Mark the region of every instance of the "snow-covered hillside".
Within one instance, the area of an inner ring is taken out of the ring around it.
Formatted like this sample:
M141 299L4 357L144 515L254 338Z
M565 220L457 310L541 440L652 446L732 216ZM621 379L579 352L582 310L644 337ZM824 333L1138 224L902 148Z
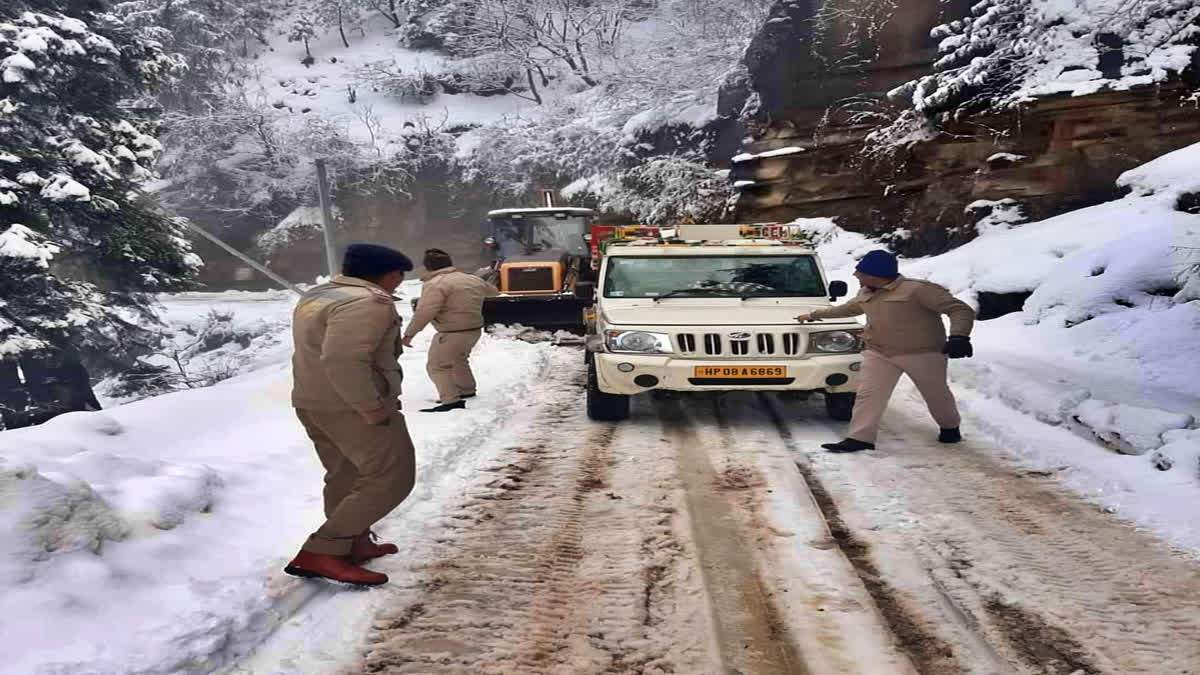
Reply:
M577 203L632 213L641 218L710 218L723 212L731 187L706 164L712 138L703 128L716 117L718 90L767 13L768 0L704 3L676 0L648 5L617 0L580 5L532 0L486 0L462 17L463 25L443 26L437 46L412 39L413 26L435 6L446 9L455 3L398 3L414 12L401 27L378 11L366 10L340 32L329 17L304 27L305 40L292 40L307 3L294 1L232 65L241 75L232 81L220 109L172 114L162 194L167 201L193 212L220 205L219 213L249 213L272 222L255 224L264 228L280 223L293 208L314 204L312 158L327 158L337 192L404 194L433 188L413 183L436 166L438 182L462 183L464 194L481 187L506 200L528 199L535 188L572 186L563 196ZM560 53L561 34L527 37L521 29L516 47L502 38L505 20L541 25L549 16L572 26L571 54Z

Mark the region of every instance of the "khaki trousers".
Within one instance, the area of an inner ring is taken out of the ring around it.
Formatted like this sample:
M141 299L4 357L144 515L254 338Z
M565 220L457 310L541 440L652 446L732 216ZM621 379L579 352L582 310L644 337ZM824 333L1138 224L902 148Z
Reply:
M954 428L960 426L960 417L955 400L947 381L948 356L934 352L888 356L869 350L863 353L863 367L858 379L857 396L847 437L869 443L875 443L881 421L891 395L902 374L907 374L923 397L934 419L941 428Z
M395 410L388 422L382 425L369 425L354 411L329 412L297 409L296 413L313 443L325 471L324 502L326 521L304 544L303 549L310 552L333 555L347 555L354 538L365 532L402 502L411 492L415 483L415 450L401 412Z
M482 328L470 331L439 333L435 336L428 352L427 361L427 372L438 392L439 402L443 404L457 402L462 395L476 393L476 382L471 370L469 362L470 352L481 337Z

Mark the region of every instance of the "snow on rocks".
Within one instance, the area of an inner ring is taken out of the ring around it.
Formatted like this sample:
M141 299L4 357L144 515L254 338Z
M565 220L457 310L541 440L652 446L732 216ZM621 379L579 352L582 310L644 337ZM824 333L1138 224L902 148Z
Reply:
M26 81L29 73L36 70L37 66L28 56L21 52L17 52L0 61L0 66L3 70L1 77L4 82L10 84L20 83Z
M1075 414L1076 419L1090 428L1103 442L1117 447L1128 454L1142 454L1162 446L1164 433L1186 429L1196 420L1192 415L1175 413L1093 399L1080 402Z
M66 174L56 173L51 176L50 180L46 182L41 191L41 196L46 199L55 202L80 201L91 201L91 193L89 189Z
M799 154L805 152L805 149L800 147L787 147L754 154L744 153L733 156L730 161L735 164L748 162L753 160L787 156Z
M964 208L967 213L981 212L985 214L975 223L975 229L980 236L997 231L1005 231L1027 221L1019 202L1010 198L1000 200L978 200L969 204Z
M58 246L50 242L34 231L20 224L13 224L0 235L0 256L24 258L38 261L38 265L43 268L47 268L50 260L62 249Z
M0 457L0 542L0 585L27 583L35 578L38 563L47 560L53 555L83 551L99 553L104 542L124 539L130 529L112 507L85 482L61 476L44 475L31 463L15 463Z
M1163 471L1179 468L1177 473L1200 480L1200 429L1194 429L1186 430L1178 429L1169 431L1163 434L1165 444L1158 449L1151 458L1156 467Z
M1147 163L1123 173L1117 180L1117 185L1131 190L1134 196L1145 197L1156 196L1173 204L1178 197L1185 193L1200 192L1200 173L1196 172L1200 164L1200 144L1195 144L1161 156Z

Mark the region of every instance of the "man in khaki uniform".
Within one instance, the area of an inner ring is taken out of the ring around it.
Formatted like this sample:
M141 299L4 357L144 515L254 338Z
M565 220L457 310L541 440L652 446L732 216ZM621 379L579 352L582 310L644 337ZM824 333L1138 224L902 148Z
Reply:
M822 445L831 452L840 453L874 449L880 423L890 397L901 375L906 373L917 387L940 429L939 442L956 443L961 440L959 412L947 382L947 359L973 356L970 337L976 312L967 304L953 297L944 287L930 282L900 277L896 257L883 249L867 253L857 265L855 275L863 287L859 295L840 306L817 310L795 318L800 321L850 317L864 314L868 317L865 332L866 347L849 431L844 441ZM943 314L950 316L950 335L948 339L941 318Z
M365 561L399 551L394 544L377 544L371 532L372 526L402 502L413 489L415 478L414 446L396 402L401 390L402 373L398 363L401 323L391 295L413 263L401 253L382 246L355 244L347 248L341 275L304 293L294 310L293 405L325 469L324 503L326 520L310 537L284 571L295 576L327 578L359 585L386 584L388 577L359 566Z
M439 249L430 249L425 252L423 263L428 272L422 277L423 287L413 318L404 334L403 344L410 347L412 338L431 322L437 331L428 352L427 371L438 392L439 404L421 412L442 412L465 408L465 399L476 395L476 383L469 364L469 353L481 337L483 323L482 308L484 299L499 294L496 288L479 277L458 271L447 253Z

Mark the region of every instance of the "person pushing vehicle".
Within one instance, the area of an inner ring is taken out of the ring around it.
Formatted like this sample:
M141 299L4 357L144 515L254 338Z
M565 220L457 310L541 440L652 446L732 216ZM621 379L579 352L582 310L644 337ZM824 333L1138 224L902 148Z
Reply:
M840 306L817 310L794 317L800 322L867 315L864 337L866 345L851 422L845 440L821 445L830 452L843 453L874 449L880 424L889 399L902 374L908 375L920 392L940 430L938 441L955 444L961 440L959 411L947 381L947 358L973 357L970 335L975 317L975 311L943 287L931 282L906 278L899 275L897 258L886 250L873 250L859 261L854 275L863 287L856 297ZM950 317L950 334L948 338L941 318L943 314Z

